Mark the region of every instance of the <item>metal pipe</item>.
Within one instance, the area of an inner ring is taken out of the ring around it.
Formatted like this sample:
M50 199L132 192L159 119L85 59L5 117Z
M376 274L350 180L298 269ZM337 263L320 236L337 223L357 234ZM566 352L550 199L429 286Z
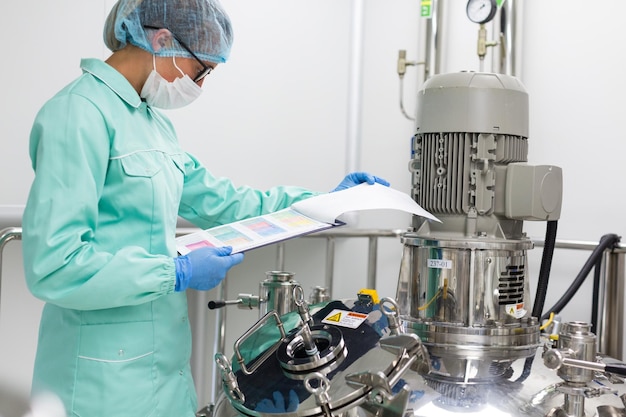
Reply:
M602 272L600 276L600 288L606 289L603 295L603 303L598 303L599 315L601 320L596 331L598 350L616 359L622 360L624 356L623 347L624 349L622 336L624 327L624 293L625 253L614 251L606 251L603 257L603 265Z
M377 257L378 241L378 237L369 237L368 256L367 282L367 288L372 289L376 288Z
M442 26L443 6L444 1L438 0L433 0L432 9L432 17L427 21L426 34L426 48L425 53L424 80L426 81L433 75L440 73L441 69L441 55L439 51L441 51L442 37L438 30Z
M299 238L324 238L333 237L337 238L366 237L374 236L379 237L400 238L408 231L404 229L363 229L341 228L334 228L310 234L300 236ZM184 227L182 228L178 228L176 235L181 236L192 233L198 232L201 229ZM589 245L593 245L593 242L583 242ZM277 244L285 244L285 242L281 242Z
M599 242L586 241L568 240L555 240L555 248L562 249L586 250L591 251L596 248L599 244ZM621 243L617 245L612 249L612 253L626 253L626 244ZM543 247L544 244L543 240L533 240L534 246L539 247Z
M334 261L335 243L335 238L331 236L326 238L326 258L325 281L325 286L328 292L328 297L332 298L333 285L334 275Z
M276 266L275 270L280 271L284 271L285 269L285 243L280 241L277 245Z
M361 137L362 90L363 78L363 67L362 63L363 59L364 41L364 0L353 0L352 5L352 11L349 70L348 91L347 131L346 150L346 172L352 172L358 170L359 166L359 152Z
M503 36L503 40L504 44L501 49L503 56L500 60L500 71L501 73L513 76L517 76L518 49L517 50L518 34L518 28L517 21L519 14L520 2L517 0L510 0L503 3L501 7L501 11L504 15L506 20L504 25L501 29Z
M214 353L225 352L225 335L227 308L216 309L213 351ZM220 372L214 362L211 369L212 384L211 397L211 403L216 404L219 396L219 389L221 386L221 372ZM218 299L227 299L227 280L223 280L217 288L218 295Z
M622 335L624 326L624 294L625 286L624 281L626 276L625 269L626 245L621 242L610 251L606 251L603 257L602 268L600 279L600 299L598 303L598 312L599 322L596 330L597 342L597 350L617 359L623 360L624 356ZM559 249L567 249L592 251L598 246L599 242L591 242L567 240L556 240L555 247ZM534 241L535 246L542 246L544 241Z
M0 299L1 301L2 291L1 285L2 283L2 256L4 248L7 243L12 240L21 240L22 234L22 228L14 227L10 227L1 230L0 233Z

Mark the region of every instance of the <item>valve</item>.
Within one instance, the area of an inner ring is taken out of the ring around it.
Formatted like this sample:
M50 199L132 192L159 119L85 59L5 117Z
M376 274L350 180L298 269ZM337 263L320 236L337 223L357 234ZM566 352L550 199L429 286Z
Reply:
M237 305L241 309L249 309L258 308L261 302L260 297L255 295L249 294L238 294L238 298L234 300L222 300L210 301L208 304L208 308L212 310L224 307L228 305Z

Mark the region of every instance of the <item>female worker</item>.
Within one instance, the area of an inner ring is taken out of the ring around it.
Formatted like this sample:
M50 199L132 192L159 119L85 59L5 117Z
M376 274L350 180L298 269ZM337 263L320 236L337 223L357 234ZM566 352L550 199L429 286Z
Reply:
M47 302L42 315L32 391L53 391L61 398L70 415L86 417L192 417L198 408L190 368L191 338L187 315L185 289L210 290L224 278L229 268L243 260L243 254L230 255L230 248L203 248L184 256L176 256L175 233L178 215L202 229L281 209L317 193L299 187L283 186L263 191L235 186L227 179L213 177L198 161L181 149L171 122L158 109L183 107L199 96L204 79L218 63L226 62L232 42L231 23L217 0L119 0L112 9L104 28L105 43L114 53L104 62L92 58L81 61L83 74L46 103L37 116L31 133L30 152L35 175L23 218L23 239L25 270L28 285L33 294ZM365 172L349 174L336 189L347 188L361 182L389 184Z

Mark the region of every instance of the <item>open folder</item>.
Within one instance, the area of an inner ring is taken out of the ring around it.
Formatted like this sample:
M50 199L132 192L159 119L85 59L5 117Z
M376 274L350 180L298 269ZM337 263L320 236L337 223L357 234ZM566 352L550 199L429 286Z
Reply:
M337 219L346 212L377 209L391 209L404 211L440 222L437 218L422 208L408 195L392 188L378 184L370 185L365 183L344 190L320 195L294 203L291 207L275 212L188 234L177 238L177 249L180 254L184 255L195 249L208 246L216 247L223 246L232 246L232 253L244 252L258 247L343 225L345 224Z

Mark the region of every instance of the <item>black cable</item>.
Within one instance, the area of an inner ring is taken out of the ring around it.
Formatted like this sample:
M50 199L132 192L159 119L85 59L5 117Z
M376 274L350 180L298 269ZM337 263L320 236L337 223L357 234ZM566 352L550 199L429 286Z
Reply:
M602 237L597 247L593 251L581 270L570 286L554 306L541 316L541 320L547 319L551 312L558 313L569 303L588 275L590 271L601 257L605 250L612 247L620 241L620 236L613 234L607 234Z
M546 232L544 240L544 247L540 269L536 294L532 312L532 317L540 317L545 303L554 250L555 249L558 221L548 221L546 228ZM529 376L535 355L533 355L526 358L522 373L516 382L523 382Z
M533 317L541 317L545 303L550 273L555 246L558 223L557 221L549 221L547 224L544 249L542 257L537 288L532 314Z
M597 260L597 261L594 267L594 277L592 305L591 330L591 332L595 334L596 332L598 320L598 313L600 290L600 286L601 270L602 258Z

